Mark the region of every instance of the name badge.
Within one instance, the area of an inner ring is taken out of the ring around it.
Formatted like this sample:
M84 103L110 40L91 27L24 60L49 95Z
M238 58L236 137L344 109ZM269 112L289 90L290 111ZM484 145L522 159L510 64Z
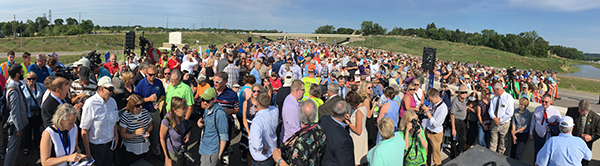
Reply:
M519 113L515 113L516 116L520 116L520 114Z
M505 105L504 104L501 105L504 109Z
M133 122L134 124L139 122L137 121L139 120L132 120L132 124Z

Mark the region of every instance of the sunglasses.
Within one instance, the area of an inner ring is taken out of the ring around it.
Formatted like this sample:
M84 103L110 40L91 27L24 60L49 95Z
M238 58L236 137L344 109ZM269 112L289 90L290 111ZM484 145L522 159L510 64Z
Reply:
M113 92L115 88L113 87L106 87L108 88L104 88L112 92L112 90Z
M213 82L219 84L224 81L222 80L220 81L215 81Z
M372 89L372 87L367 87L367 89Z
M148 73L148 76L156 76L158 74L156 73Z
M164 73L164 75L170 75L172 73Z
M36 80L38 78L27 78L27 80Z
M469 92L458 92L461 94L467 94Z
M550 101L541 101L542 104L550 103Z
M136 103L135 108L141 108L143 104L137 104Z
M253 93L257 93L261 91L262 90L253 90Z
M417 89L415 89L409 89L409 91L413 91Z
M201 98L201 102L211 103L210 102L214 99L208 100L207 100L203 98Z

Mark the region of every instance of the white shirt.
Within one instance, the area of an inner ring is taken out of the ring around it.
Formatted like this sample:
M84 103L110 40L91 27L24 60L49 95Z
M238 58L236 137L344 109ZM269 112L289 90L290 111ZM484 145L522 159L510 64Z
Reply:
M500 103L498 106L498 116L500 119L500 124L504 124L510 122L514 112L514 99L511 95L506 92L504 92L500 97ZM496 104L498 100L498 96L496 95L491 99L489 111L490 117L492 119L496 118L495 111Z
M422 123L422 126L427 126L427 129L434 133L439 133L443 132L443 124L446 118L448 112L448 108L443 101L444 100L440 100L438 103L432 104L429 106L432 119L427 119L429 118L424 119ZM439 105L436 110L433 108L439 104Z
M193 66L198 65L198 63L196 59L194 58L193 57L191 61L190 61L186 59L181 65L181 71L183 71L187 70L189 74L190 73L193 72Z
M529 130L529 134L532 135L534 130L538 135L540 137L544 139L547 131L546 127L548 123L544 121L544 115L544 110L543 106L539 106L537 107L536 107L533 113L530 125L530 126L534 128ZM546 109L547 119L548 117L548 122L553 123L557 122L561 119L561 115L559 111L556 107L550 106ZM543 121L545 122L542 126L542 121Z
M106 102L101 98L99 94L95 94L95 95L86 100L84 104L82 109L81 124L81 129L88 130L89 142L93 144L103 144L111 142L114 136L114 132L115 126L118 120L118 111L116 101L112 97Z

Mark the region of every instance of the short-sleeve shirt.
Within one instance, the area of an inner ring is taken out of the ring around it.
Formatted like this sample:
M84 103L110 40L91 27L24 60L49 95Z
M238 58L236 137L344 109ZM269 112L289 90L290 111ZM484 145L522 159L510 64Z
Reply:
M149 115L148 111L144 109L143 108L141 112L140 113L136 115L129 112L130 111L125 111L119 120L119 126L126 128L126 133L135 133L135 132L138 128L142 127L145 129L147 129L152 120L152 119ZM144 139L142 135L137 135L132 139L123 139L123 142L128 143L143 143ZM141 125L140 122L143 122L144 125Z
M171 105L171 98L175 96L180 97L186 99L187 105L188 106L192 106L194 103L194 99L193 92L190 87L186 84L182 82L181 82L175 87L171 84L168 85L168 91L166 95L166 99L167 105L166 107L167 113L170 109Z
M525 127L525 130L517 133L529 133L529 127L531 119L532 113L527 109L525 109L522 114L520 111L521 110L515 110L515 112L513 115L512 125L516 127L514 128L517 130L522 127Z
M167 126L168 128L168 133L169 137L164 140L168 151L171 153L176 153L174 152L178 151L182 144L183 140L183 135L181 134L185 133L185 128L183 124L183 123L176 124L174 129L169 123L169 119L170 120L174 123L176 122L172 119L170 119L170 114L166 114L162 121L161 120L161 124ZM176 127L177 131L175 129Z
M138 85L135 88L135 94L137 94L144 98L150 97L151 95L156 94L158 100L165 92L163 85L163 84L159 79L155 79L153 83L151 84L150 84L147 79L149 78L143 78L143 79L139 81ZM146 102L143 104L143 108L149 111L155 111L154 107L153 102Z
M118 120L118 110L116 102L112 97L106 102L101 98L99 94L95 94L95 95L86 100L84 104L82 109L81 124L81 129L88 130L89 142L93 144L104 144L110 142L114 136L114 127Z
M226 88L222 93L217 95L216 100L216 102L220 104L223 108L228 109L232 109L239 108L239 105L237 93L230 88L226 87Z
M456 98L454 98L451 105L450 114L452 114L454 115L456 119L461 121L466 119L467 112L466 109L466 100L460 101L457 96Z

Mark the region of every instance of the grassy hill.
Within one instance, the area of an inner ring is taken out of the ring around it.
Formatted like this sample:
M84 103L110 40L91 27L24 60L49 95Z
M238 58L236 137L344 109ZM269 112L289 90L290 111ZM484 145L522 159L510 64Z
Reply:
M400 52L410 54L416 56L422 56L423 47L433 47L437 49L436 55L438 59L465 62L469 61L472 62L478 61L482 64L497 67L503 67L505 68L513 66L519 69L524 70L532 69L537 70L554 70L560 73L570 73L579 71L579 69L570 65L575 64L589 64L588 62L557 57L541 58L527 57L482 46L474 46L461 43L457 43L427 39L406 37L367 36L365 41L352 42L347 45L352 46L357 46L380 49L396 52ZM600 68L600 65L596 64L595 66Z

